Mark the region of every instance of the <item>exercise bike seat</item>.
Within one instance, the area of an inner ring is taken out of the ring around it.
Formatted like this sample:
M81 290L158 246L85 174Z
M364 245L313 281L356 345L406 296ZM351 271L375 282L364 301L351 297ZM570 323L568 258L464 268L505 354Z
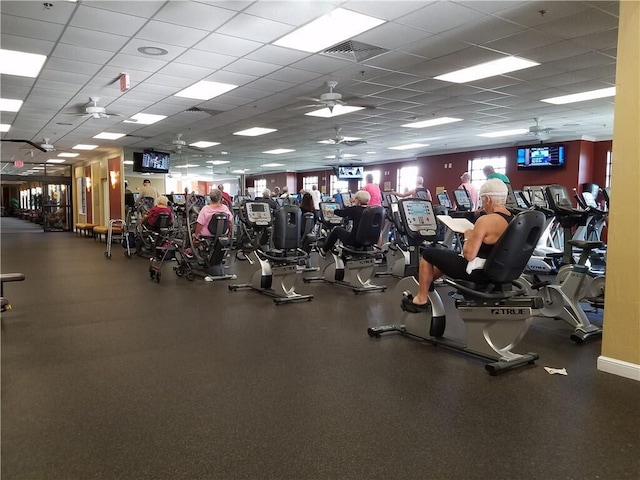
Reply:
M598 241L571 240L570 239L567 243L570 245L584 250L585 249L591 250L600 248L604 248L605 246L604 242Z

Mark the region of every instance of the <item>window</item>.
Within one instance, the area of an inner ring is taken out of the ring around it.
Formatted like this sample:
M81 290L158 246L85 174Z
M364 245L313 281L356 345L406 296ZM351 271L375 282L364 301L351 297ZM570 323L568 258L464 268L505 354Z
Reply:
M318 176L310 176L308 177L303 177L303 189L308 192L311 192L312 190L313 185L318 185Z
M381 175L381 171L379 170L366 170L365 169L364 174L365 179L359 181L358 184L358 189L361 189L366 183L366 175L371 174L373 175L373 183L377 185L380 185Z
M341 193L345 193L349 191L349 181L344 181L338 180L337 176L331 174L330 179L330 190L329 194L332 195L339 192Z
M259 180L254 180L254 192L256 197L258 197L262 196L262 192L267 188L267 180L265 179L257 179Z
M611 186L611 181L612 159L612 152L608 150L607 155L606 163L605 184L605 188L610 188Z
M505 156L500 157L493 157L477 158L469 161L468 166L468 171L471 176L471 183L478 189L487 180L482 170L485 166L490 165L494 167L495 172L499 173L506 174L506 164L507 160Z
M396 191L400 193L404 193L408 191L413 190L416 186L416 179L418 175L418 166L410 166L408 167L404 167L399 169L397 175L397 187Z

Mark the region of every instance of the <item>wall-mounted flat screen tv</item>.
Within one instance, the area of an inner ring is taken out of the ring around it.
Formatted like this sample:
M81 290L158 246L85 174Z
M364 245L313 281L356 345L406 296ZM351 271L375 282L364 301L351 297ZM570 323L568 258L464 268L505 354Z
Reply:
M134 164L133 167L133 171L141 173L169 173L170 159L170 154L166 152L162 152L153 150L146 150L142 152L134 152L133 157Z
M523 147L517 149L517 166L519 170L536 169L540 170L545 169L550 169L563 168L565 161L565 147L562 145L537 145L539 146Z
M360 166L340 166L335 168L335 173L339 180L358 180L363 179L364 173L364 167Z

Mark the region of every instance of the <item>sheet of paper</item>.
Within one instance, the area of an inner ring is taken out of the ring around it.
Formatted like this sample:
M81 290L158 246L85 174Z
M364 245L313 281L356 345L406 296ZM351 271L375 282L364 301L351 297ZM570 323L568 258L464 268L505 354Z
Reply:
M444 224L450 229L455 232L459 233L463 233L467 230L473 228L473 224L465 218L453 218L447 215L437 215L436 218Z
M544 367L544 368L549 374L553 374L568 375L568 374L565 368L559 369L558 368Z

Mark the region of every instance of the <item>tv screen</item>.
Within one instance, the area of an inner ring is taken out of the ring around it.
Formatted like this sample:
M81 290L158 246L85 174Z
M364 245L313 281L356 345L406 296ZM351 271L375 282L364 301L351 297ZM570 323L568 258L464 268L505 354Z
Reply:
M142 152L134 152L133 157L134 162L133 171L143 173L169 173L170 157L169 153L152 150L146 150Z
M364 167L358 166L340 166L336 168L336 175L339 180L358 180L363 179L364 173Z
M518 169L544 169L563 168L565 160L565 147L562 145L541 145L537 146L518 148L517 153L517 165Z

